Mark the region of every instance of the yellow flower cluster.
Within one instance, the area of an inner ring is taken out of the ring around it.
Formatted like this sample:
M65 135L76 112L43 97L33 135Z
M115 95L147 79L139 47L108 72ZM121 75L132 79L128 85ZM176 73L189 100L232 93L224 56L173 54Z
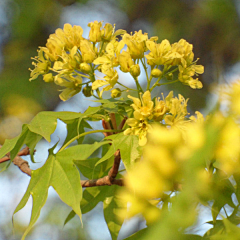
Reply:
M179 94L178 98L173 96L172 90L165 99L162 95L162 101L160 97L155 99L155 104L152 100L150 91L146 91L140 99L131 96L127 96L133 100L132 106L134 110L134 118L130 118L125 122L131 127L123 131L125 135L139 135L139 145L144 146L147 142L147 134L151 129L151 122L160 122L166 126L176 127L183 130L185 124L189 121L184 118L188 115L187 108L187 104L188 98L186 101L183 96Z
M40 47L38 51L38 56L35 56L33 64L35 68L31 70L30 81L35 79L42 74L44 82L53 82L63 88L60 98L65 101L77 93L81 91L83 85L92 88L91 94L87 94L86 96L97 93L96 97L101 98L104 91L112 90L112 97L120 97L122 90L117 92L113 89L116 84L122 85L126 91L130 89L123 85L119 80L117 68L118 66L123 73L130 73L136 84L137 90L143 92L141 87L138 82L138 77L141 73L140 62L144 67L148 84L147 90L151 90L158 86L161 79L167 79L173 75L172 73L178 71L178 79L176 80L188 85L193 88L202 88L202 83L197 79L193 79L193 76L203 73L204 70L202 65L196 65L196 61L193 61L194 55L192 51L192 45L182 39L178 42L171 45L167 39L158 44L157 37L148 38L148 34L141 31L129 34L124 30L119 30L115 31L115 27L107 22L103 27L101 22L95 21L88 24L90 28L89 35L87 39L82 36L84 30L79 26L72 26L66 23L62 29L57 29L54 34L50 35L45 47ZM104 78L96 77L96 70L104 74ZM146 60L151 69L151 73L149 77L148 75ZM151 82L154 78L158 78L155 83Z
M147 48L151 52L146 56L149 65L154 66L164 65L166 69L171 68L173 66L178 66L179 73L178 76L178 80L185 84L190 86L192 88L202 88L202 83L197 79L191 78L195 75L204 73L204 67L201 65L196 65L196 61L193 61L194 55L192 51L193 47L191 43L190 45L186 40L182 39L180 41L171 45L168 40L164 40L159 44L155 42L151 41L146 41Z
M152 125L149 131L148 137L148 141L143 150L143 158L127 174L125 178L126 189L121 192L122 198L129 203L128 208L124 210L127 214L128 218L140 213L150 222L155 220L161 216L161 204L151 204L153 199L157 203L164 202L165 195L174 192L181 191L180 184L184 190L185 179L190 173L185 169L193 169L192 173L195 179L194 191L196 191L196 196L201 199L209 199L215 190L214 170L221 170L223 179L234 174L239 174L240 168L240 134L239 117L239 110L240 97L239 90L239 81L231 85L229 92L230 102L230 110L223 114L219 109L205 120L203 116L200 112L196 112L196 116L191 116L185 124L184 131L177 127L171 127L167 128L162 125ZM153 103L150 103L150 97L149 101L136 104L138 100L135 100L133 108L140 113L144 113L148 118L153 112ZM185 108L185 99L180 107ZM171 104L177 106L172 98ZM171 116L174 116L174 110Z
M193 152L200 148L204 142L203 125L192 122L193 123L188 123L188 131L186 131L184 135L180 129L176 128L168 128L158 125L153 125L149 135L148 142L144 148L143 155L143 159L134 166L134 168L129 171L125 177L126 189L122 191L121 195L124 200L129 203L128 209L123 210L129 219L140 212L148 222L155 221L160 216L161 212L157 203L161 202L165 195L165 192L175 192L177 184L182 182L182 177L181 173L183 172L182 166L186 160L191 156Z
M31 76L30 81L36 79L39 75L43 75L43 80L46 82L52 82L65 88L60 95L61 100L67 100L81 90L83 84L87 86L95 81L94 71L97 69L94 66L93 61L95 60L104 53L109 42L117 42L116 37L126 32L122 30L115 31L113 26L108 23L102 28L102 22L94 21L88 25L90 28L89 39L82 38L83 31L80 26L72 26L69 24L65 24L63 29L57 29L53 35L52 33L47 41L46 47L41 47L38 51L38 56L33 59L38 63L33 62L35 69L31 71ZM103 73L106 74L105 80L112 86L114 86L118 78L117 72L112 69L103 69ZM83 83L83 77L89 79L86 83Z

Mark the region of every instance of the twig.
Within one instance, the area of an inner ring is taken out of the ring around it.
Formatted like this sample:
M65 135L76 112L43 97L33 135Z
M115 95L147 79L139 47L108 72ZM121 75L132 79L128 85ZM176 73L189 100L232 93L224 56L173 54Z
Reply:
M18 166L21 171L31 177L31 171L32 171L29 167L29 166L28 162L22 159L22 158L18 156L14 158L13 163L14 165Z
M102 125L105 130L110 130L111 128L110 124L108 123L110 122L108 122L103 119L102 120ZM103 132L104 136L106 137L113 134L111 133L113 132Z
M81 180L81 186L83 187L87 187L102 186L109 185L107 186L115 185L124 186L123 179L115 179L117 175L120 162L121 158L120 157L120 152L121 151L117 150L114 155L115 156L113 165L111 169L109 170L108 175L98 179L90 180ZM14 165L18 166L19 169L24 173L31 177L32 170L31 170L27 161L23 160L20 156L27 155L29 154L29 148L25 147L27 148L22 149L14 159L13 162ZM10 160L10 154L8 153L6 157L3 158L8 159L4 161ZM2 159L3 159L2 157L1 162L3 162Z
M120 150L117 150L114 154L114 162L112 168L109 170L108 175L98 179L90 180L82 180L81 183L82 187L89 187L100 186L109 185L107 186L115 185L124 186L123 179L115 179L118 173L118 171L121 159L120 154Z
M97 179L91 180L81 180L81 186L84 187L91 187L100 186L104 186L109 185L107 186L116 185L122 186L124 185L123 180L124 179L113 179L111 182L108 176L105 176L105 177Z
M114 162L112 167L109 171L108 174L108 178L109 176L110 181L114 181L112 180L115 179L118 173L118 171L121 159L120 154L120 150L117 150L114 154Z
M30 154L30 152L29 147L26 147L20 151L17 155L18 156L25 156ZM5 157L4 155L4 157L0 159L0 163L7 161L11 159L10 157L10 153L7 153Z

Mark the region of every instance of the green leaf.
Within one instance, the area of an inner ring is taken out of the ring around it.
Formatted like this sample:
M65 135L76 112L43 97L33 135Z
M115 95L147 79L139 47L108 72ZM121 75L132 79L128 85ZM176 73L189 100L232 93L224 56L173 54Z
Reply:
M68 112L53 112L43 111L36 115L36 117L32 120L28 126L30 130L31 131L38 134L42 136L48 141L50 142L50 135L55 131L57 124L57 119L64 121L78 118L82 116L82 113Z
M90 211L94 208L95 208L98 203L102 201L103 202L106 197L109 190L109 187L107 186L102 186L100 187L96 187L86 188L83 192L83 194L80 206L81 206L82 213L84 214ZM71 220L75 215L75 212L71 211L65 220L64 224L65 224Z
M29 225L24 233L22 237L22 240L24 240L26 236L29 232L38 218L40 214L41 209L45 203L47 199L48 193L48 189L50 185L51 177L54 164L55 157L52 155L50 155L45 164L40 168L34 171L32 171L32 174L30 182L26 192L15 210L13 214L17 213L20 210L25 206L31 194L33 200L32 213Z
M71 207L77 215L81 218L80 202L82 197L82 189L80 181L80 176L78 171L71 158L69 159L70 158L59 157L57 154L52 175L51 184L58 194L62 201Z
M53 112L42 112L38 114L37 114L35 118L30 122L29 127L30 131L34 132L42 136L49 142L51 141L50 136L55 130L57 125L57 118L51 114L49 114Z
M109 192L109 186L98 186L100 187L96 187L86 188L83 192L83 197L81 203L81 209L83 214L84 214L90 211L94 208L95 208L98 203L102 201L102 203L107 196L108 196Z
M111 196L106 197L103 203L104 213L104 217L113 240L117 240L118 234L122 226L124 220L120 218L118 211L123 208L123 201L118 197L117 192L118 191L120 187L116 185L114 185L110 187L108 194Z
M27 124L24 124L22 127L22 132L16 137L10 140L6 140L3 146L0 150L0 154L2 158L6 153L10 152L10 155L11 161L16 157L18 153L21 149L24 144L26 144L30 149L31 160L34 161L33 155L34 153L34 149L37 143L39 142L42 137L39 135L30 131ZM9 162L9 164L4 167L1 171L3 171L9 166L11 162Z
M63 151L57 153L57 157L70 158L68 159L79 160L85 160L95 151L102 146L106 144L109 144L110 141L106 141L102 142L96 142L93 144L84 144L73 146L63 150Z
M91 159L76 161L74 161L76 165L84 176L89 179L101 178L100 177L102 176L99 176L101 171L101 169L100 165L95 168L95 165L99 158L89 158Z
M63 144L64 145L73 138L84 132L84 128L92 128L84 119L80 118L79 119L75 119L66 121L64 121L67 125L67 135L65 140ZM81 144L84 138L85 137L80 137L82 138L77 139L78 144Z
M107 170L108 170L112 167L114 159L111 156L111 158L104 162L100 164L95 167L96 164L99 160L99 158L90 158L85 160L75 161L74 162L78 168L85 177L89 179L97 179L103 177Z
M80 202L82 197L82 190L79 173L76 167L73 162L73 157L67 157L64 155L59 154L53 155L53 149L57 146L57 142L54 147L49 150L49 156L47 160L44 165L40 168L32 172L32 176L27 190L25 194L14 212L14 214L23 208L26 204L31 194L33 199L33 204L31 218L29 225L26 230L22 238L24 239L35 223L40 215L40 211L46 201L48 193L48 189L51 185L55 189L62 201L71 207L76 214L81 218Z
M132 109L130 105L132 104L132 101L125 99L126 100L120 99L116 100L116 99L111 98L109 99L105 99L97 100L94 102L99 102L103 105L101 106L106 112L113 113L118 113L126 116L127 115L126 113L130 111L132 111Z
M72 210L68 215L64 222L64 226L72 219L75 217L76 213Z
M97 112L101 110L101 106L93 107L89 106L91 107L87 107L89 108L83 113L83 115L85 118L97 113Z
M134 135L127 135L126 137L122 131L121 133L115 134L108 137L105 139L112 139L112 144L107 153L98 161L96 165L100 164L101 162L105 161L111 157L116 151L116 150L120 149L121 154L121 158L127 170L131 167L140 156L141 152L140 148L138 144L138 137Z
M0 158L4 157L5 155L13 149L16 144L16 143L18 140L19 136L14 137L16 138L10 139L6 139L3 146L0 149Z

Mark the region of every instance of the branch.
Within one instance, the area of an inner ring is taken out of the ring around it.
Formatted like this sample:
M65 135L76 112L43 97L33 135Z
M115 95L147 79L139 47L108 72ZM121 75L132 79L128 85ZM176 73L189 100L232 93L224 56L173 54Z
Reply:
M88 180L81 180L81 183L82 187L87 187L102 186L109 185L107 186L115 185L124 186L123 179L116 179L121 159L120 152L120 150L117 150L114 154L114 161L113 165L110 170L109 169L108 175L98 179ZM29 176L31 176L31 171L32 171L29 167L28 162L19 157L25 155L31 154L30 153L28 146L20 151L14 159L13 161L14 165L18 166L21 171ZM106 130L111 129L111 127L109 123L104 120L102 120L103 128ZM10 160L10 154L9 152L6 156L0 159L0 163L6 161ZM123 119L122 124L121 122L120 127L122 127L127 119ZM106 131L106 135L109 134Z
M13 163L14 165L18 166L21 171L29 176L31 176L31 171L32 171L29 167L29 166L28 162L22 159L22 158L18 156L14 158Z
M124 186L124 183L122 178L120 179L115 179L118 173L118 171L121 159L120 154L120 150L117 150L114 154L114 162L112 168L109 170L108 175L98 179L90 180L82 180L81 183L82 187L87 187L102 186L109 185L107 186L115 185Z
M17 155L18 156L25 156L30 154L30 152L29 147L26 147L20 151ZM11 159L10 157L10 153L7 153L6 156L5 156L2 158L0 158L0 163L7 161ZM2 147L1 145L0 148Z
M120 150L118 149L114 154L114 162L112 168L109 170L108 175L108 176L110 180L111 181L117 177L115 176L117 176L120 163L121 159L120 154Z
M114 179L111 181L110 182L109 176L105 176L105 177L97 179L91 180L81 180L81 183L82 187L89 187L102 186L109 185L107 186L116 185L122 186L124 185L123 180L124 179Z
M120 152L121 151L117 150L114 155L115 156L114 161L114 163L111 169L109 170L108 175L98 179L90 180L81 180L81 186L83 187L87 187L102 186L109 185L107 186L115 185L124 186L123 179L115 179L117 175L120 162L121 158L120 157ZM27 147L23 149L22 149L13 160L13 164L17 166L21 171L31 177L32 170L31 170L27 161L23 160L20 156L27 155L29 154L29 148ZM5 157L0 159L0 163L5 161L10 160L10 153L7 153Z

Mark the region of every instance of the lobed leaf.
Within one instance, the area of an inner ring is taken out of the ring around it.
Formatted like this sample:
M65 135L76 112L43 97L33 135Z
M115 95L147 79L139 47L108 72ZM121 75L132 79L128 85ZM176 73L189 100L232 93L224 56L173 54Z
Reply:
M29 225L24 233L22 237L22 240L24 240L26 236L29 232L37 220L40 214L41 209L45 203L47 199L48 193L48 189L50 185L52 173L55 157L52 155L50 155L45 164L40 168L34 171L32 171L32 174L30 182L26 192L15 210L13 214L17 213L20 210L25 206L30 196L31 195L33 199L33 203L31 217Z
M120 187L116 185L111 185L113 186L109 187L109 192L107 193L111 196L106 197L103 203L104 213L104 217L113 240L117 240L118 235L123 223L123 219L121 218L120 217L118 213L124 206L123 205L123 201L118 198L117 191L118 191Z
M138 137L134 135L125 135L122 131L121 133L115 134L107 137L106 139L112 139L112 144L108 151L96 164L97 165L105 161L111 157L112 156L113 156L116 151L116 150L120 149L121 154L121 158L127 170L131 167L140 156L141 154L141 150L138 144Z

